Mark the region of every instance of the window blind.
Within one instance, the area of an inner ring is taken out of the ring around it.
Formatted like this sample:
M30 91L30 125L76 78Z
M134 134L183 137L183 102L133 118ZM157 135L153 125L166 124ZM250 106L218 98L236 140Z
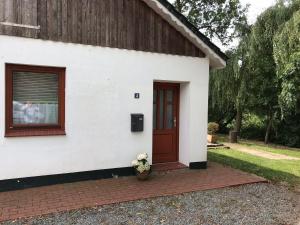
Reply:
M24 72L13 72L13 124L57 124L58 122L58 83L59 78L57 74L36 73Z
M24 103L29 102L38 104L53 103L58 103L58 74L44 74L24 72L13 72L13 100L15 101Z

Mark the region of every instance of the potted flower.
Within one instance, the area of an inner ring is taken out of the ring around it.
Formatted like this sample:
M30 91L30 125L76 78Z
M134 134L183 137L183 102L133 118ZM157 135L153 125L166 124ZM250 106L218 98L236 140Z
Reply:
M216 133L219 129L219 125L218 124L214 122L210 122L209 124L208 122L208 130L207 141L210 143L215 143L217 142L217 138Z
M151 167L147 159L148 159L148 154L146 153L142 153L137 156L137 159L136 159L132 161L132 165L134 168L136 172L137 178L140 180L144 180L148 179L149 176L151 172Z

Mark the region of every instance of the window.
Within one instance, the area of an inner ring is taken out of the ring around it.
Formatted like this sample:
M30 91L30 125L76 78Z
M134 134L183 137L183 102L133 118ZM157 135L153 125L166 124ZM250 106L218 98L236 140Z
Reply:
M5 135L8 137L23 136L63 135L65 134L65 104L65 68L49 67L31 66L10 64L6 64L6 131Z

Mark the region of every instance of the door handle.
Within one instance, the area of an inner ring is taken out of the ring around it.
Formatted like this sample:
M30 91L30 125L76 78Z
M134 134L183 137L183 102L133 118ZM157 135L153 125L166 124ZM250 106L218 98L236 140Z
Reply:
M173 121L173 125L175 129L177 125L177 120L175 116L174 118Z

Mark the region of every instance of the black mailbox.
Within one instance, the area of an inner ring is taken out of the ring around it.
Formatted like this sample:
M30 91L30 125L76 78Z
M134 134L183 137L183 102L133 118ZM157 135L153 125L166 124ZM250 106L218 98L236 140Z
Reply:
M131 114L131 131L134 132L142 132L144 128L144 115L142 114Z

